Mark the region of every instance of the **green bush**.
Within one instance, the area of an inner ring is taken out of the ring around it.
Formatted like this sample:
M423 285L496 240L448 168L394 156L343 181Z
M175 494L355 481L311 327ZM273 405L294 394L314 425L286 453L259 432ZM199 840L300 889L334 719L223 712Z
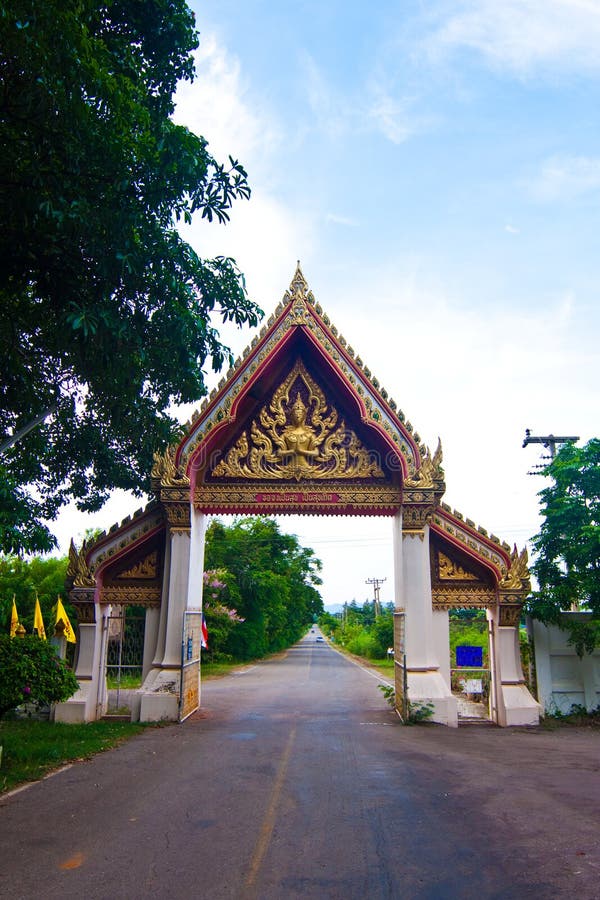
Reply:
M350 653L370 659L381 658L381 648L378 639L364 630L346 642L345 646Z
M0 718L9 711L24 703L32 702L42 705L66 700L73 695L78 688L78 683L74 674L56 654L54 646L35 636L28 636L11 638L7 635L0 635L0 671L2 675L0 682Z

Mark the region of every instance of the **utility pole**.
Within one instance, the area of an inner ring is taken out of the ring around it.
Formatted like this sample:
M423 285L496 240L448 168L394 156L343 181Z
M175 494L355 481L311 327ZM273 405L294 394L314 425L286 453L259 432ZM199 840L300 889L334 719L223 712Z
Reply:
M381 611L380 601L379 597L380 585L387 580L386 579L368 578L365 583L373 585L374 591L374 611L375 617L378 617Z
M533 443L537 443L541 444L550 451L550 461L555 458L558 446L568 443L574 443L579 440L579 436L556 436L552 434L544 436L537 436L531 435L531 429L526 429L525 434L525 438L522 445L524 448ZM546 467L542 465L536 465L534 469L540 470ZM528 474L539 474L539 471L533 471Z

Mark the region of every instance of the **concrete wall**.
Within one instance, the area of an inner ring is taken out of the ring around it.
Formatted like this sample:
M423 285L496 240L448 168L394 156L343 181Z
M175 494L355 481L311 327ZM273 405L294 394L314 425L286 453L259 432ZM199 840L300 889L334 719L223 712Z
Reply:
M568 643L569 633L554 626L547 626L534 620L528 623L534 641L538 699L545 712L551 714L557 712L568 713L573 705L585 706L589 711L600 706L600 647L592 654L585 654L581 660ZM586 613L563 613L565 617L573 616L580 619Z

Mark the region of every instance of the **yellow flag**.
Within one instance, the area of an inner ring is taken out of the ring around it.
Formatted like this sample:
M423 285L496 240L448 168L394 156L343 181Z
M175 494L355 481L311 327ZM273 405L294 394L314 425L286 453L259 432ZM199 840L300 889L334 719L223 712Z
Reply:
M61 622L65 639L66 637L67 642L76 643L76 636L65 610L60 597L59 596L56 608L56 617L55 632L59 622Z
M10 636L11 638L15 636L19 625L19 621L18 616L15 598L14 594L13 596L12 607L10 627Z
M37 636L45 640L46 640L46 634L40 607L39 600L36 595L36 600L34 614L34 620L33 624L34 632L37 632Z

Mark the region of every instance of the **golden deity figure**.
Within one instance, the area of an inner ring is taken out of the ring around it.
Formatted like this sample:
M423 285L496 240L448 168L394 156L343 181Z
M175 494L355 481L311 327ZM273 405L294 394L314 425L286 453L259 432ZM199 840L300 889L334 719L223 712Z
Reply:
M285 446L278 451L278 455L294 470L304 470L312 468L312 461L317 457L319 452L317 448L315 431L306 421L307 410L298 391L295 402L291 408L290 417L291 424L284 428L281 437Z

